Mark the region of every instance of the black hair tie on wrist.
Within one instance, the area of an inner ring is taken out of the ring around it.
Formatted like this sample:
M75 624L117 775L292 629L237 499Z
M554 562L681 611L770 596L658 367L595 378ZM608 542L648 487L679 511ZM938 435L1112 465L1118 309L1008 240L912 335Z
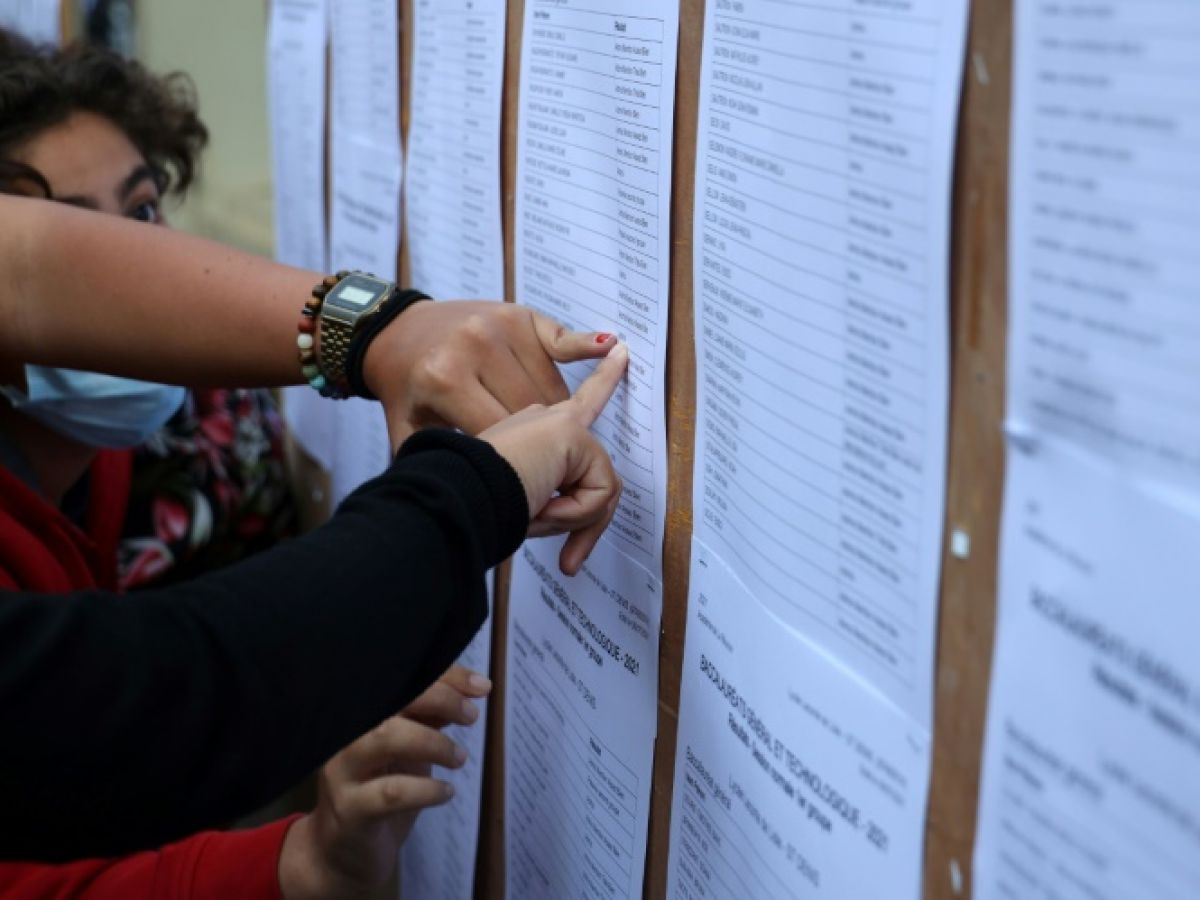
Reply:
M399 315L416 302L432 299L418 290L411 289L401 290L397 288L365 325L353 337L348 348L346 362L346 374L352 395L372 400L378 399L367 386L363 374L363 365L367 349L374 338Z

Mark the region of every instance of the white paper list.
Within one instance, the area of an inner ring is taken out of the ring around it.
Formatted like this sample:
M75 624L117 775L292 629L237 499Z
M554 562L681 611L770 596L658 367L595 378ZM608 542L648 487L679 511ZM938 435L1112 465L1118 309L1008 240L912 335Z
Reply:
M929 771L933 660L947 440L949 195L966 11L966 0L939 0L847 10L765 0L745 0L708 6L702 62L693 245L697 370L694 540L670 842L670 897L915 897L920 894L921 843Z
M927 772L928 734L893 707L880 703L874 694L756 601L712 551L695 541L682 686L667 893L668 897L774 900L802 898L918 897Z
M474 700L481 714L471 726L449 726L443 732L467 751L467 761L459 770L436 769L434 775L455 787L454 798L447 804L422 811L400 851L402 900L470 900L475 894L475 877L481 810L481 797L486 746L487 700ZM461 665L485 675L489 674L492 631L490 616L458 660ZM489 611L493 605L494 573L487 575Z
M1098 7L1023 1L1017 3L1010 186L1009 444L999 569L998 614L975 854L975 896L982 898L1022 896L1164 900L1200 896L1200 667L1194 651L1200 584L1193 558L1200 543L1200 431L1195 422L1200 392L1200 270L1193 251L1200 241L1200 55L1200 7L1186 3L1106 3Z
M669 279L671 164L678 16L677 3L623 1L598 4L589 0L532 0L526 5L519 108L515 256L517 300L576 329L614 332L630 346L629 376L594 429L610 451L624 484L623 499L607 536L651 572L660 573L666 497L665 380ZM572 386L588 372L582 365L567 374Z
M577 330L614 331L630 348L629 373L593 430L609 449L626 488L615 519L579 576L565 579L558 571L558 541L531 541L515 559L510 598L505 728L505 827L509 895L525 898L633 898L642 894L655 733L658 722L658 647L666 492L665 361L670 280L671 156L679 13L677 2L529 0L524 18L517 136L516 299ZM565 374L572 389L588 369L577 365Z
M417 0L413 8L413 77L405 194L408 249L414 286L436 298L503 298L504 262L500 185L500 128L506 12L503 0L461 0L453 3ZM451 734L468 748L468 764L450 776L457 790L449 805L422 814L402 851L402 895L433 900L469 900L473 897L483 775L485 714L469 729L452 729ZM490 618L458 661L465 666L487 674L492 630Z
M1200 520L1138 489L1118 472L1077 449L1048 442L1034 455L1012 452L1008 459L1000 573L1000 625L994 659L975 855L975 898L1052 897L1097 900L1183 900L1200 896L1200 660L1194 648L1200 629L1200 572L1194 563L1200 542Z
M418 0L414 5L412 85L405 196L408 250L414 286L436 298L504 298L504 256L501 201L500 133L505 47L506 5L502 0L457 0L453 2Z
M268 27L267 72L273 183L275 257L279 262L320 272L327 270L325 207L325 116L327 69L328 10L325 0L272 0ZM291 432L309 454L327 469L332 469L334 452L334 425L329 403L307 386L285 388L282 392L283 409Z
M399 29L397 7L393 0L331 0L331 50L330 159L331 163L330 264L333 269L362 270L394 281L400 236L400 196L402 173L399 108ZM385 417L379 403L355 399L327 405L333 439L330 470L333 503L339 503L364 481L385 471L391 457Z
M274 191L274 234L276 259L286 264L321 271L326 269L325 192L324 134L325 126L327 11L325 0L273 0L268 27L268 92Z
M600 542L580 575L568 580L556 567L561 540L527 542L514 558L507 653L505 732L505 815L507 896L514 898L641 898L657 711L659 586L645 571L624 561L611 543Z
M531 0L525 7L519 104L515 254L517 299L575 329L614 332L630 347L630 371L593 430L610 451L625 488L613 523L579 576L564 579L557 569L558 542L530 542L514 560L507 645L506 724L506 858L509 897L638 897L642 892L657 707L657 671L666 493L665 380L669 277L671 161L679 9L676 2ZM582 364L565 372L572 388L587 373Z
M1019 433L1064 437L1137 472L1139 477L1195 492L1200 483L1200 204L1200 5L1184 2L1105 2L1101 17L1084 8L1022 1L1018 6L1011 164L1009 417Z
M949 191L966 10L965 0L923 0L896 8L837 10L759 0L708 8L700 99L694 244L697 359L696 534L728 563L762 603L838 657L926 727L930 727L934 630L944 498L948 392Z
M332 165L330 226L331 262L335 268L358 268L386 278L395 278L398 247L402 156L400 132L399 31L397 4L392 0L331 0L331 110L330 160Z

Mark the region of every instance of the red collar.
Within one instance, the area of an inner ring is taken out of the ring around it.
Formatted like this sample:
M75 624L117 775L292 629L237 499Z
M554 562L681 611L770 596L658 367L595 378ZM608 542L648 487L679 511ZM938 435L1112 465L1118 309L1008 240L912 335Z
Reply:
M105 451L98 454L91 467L90 499L84 528L77 527L63 513L5 468L0 467L0 587L43 593L58 593L97 587L108 590L116 590L117 547L127 509L131 480L131 451Z

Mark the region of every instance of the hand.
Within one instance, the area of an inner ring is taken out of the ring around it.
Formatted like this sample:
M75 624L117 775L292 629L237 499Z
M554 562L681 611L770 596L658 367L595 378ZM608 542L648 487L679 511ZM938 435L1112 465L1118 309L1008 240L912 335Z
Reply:
M574 332L524 306L490 301L416 302L383 330L369 345L364 362L364 379L384 405L392 444L396 448L415 429L436 425L458 428L475 435L512 413L534 404L553 404L568 398L568 390L554 362L569 362L604 356L617 341L610 335Z
M317 809L290 827L281 850L279 869L280 885L284 900L337 900L360 897L386 883L395 870L398 852L421 810L447 802L453 794L450 784L431 777L432 765L458 769L465 759L460 747L436 729L449 724L469 725L478 719L479 711L471 699L486 696L492 687L488 680L457 664L399 715L389 719L332 758L320 772Z
M401 712L402 716L428 726L439 729L451 724L470 725L476 721L479 715L478 707L471 700L487 697L492 688L492 682L484 676L459 664L455 664L430 687Z
M482 432L479 437L488 442L515 468L525 488L531 517L530 537L571 532L560 553L560 567L565 574L575 575L614 515L622 488L607 452L589 431L623 377L628 361L628 348L618 344L569 398L552 406L534 405Z

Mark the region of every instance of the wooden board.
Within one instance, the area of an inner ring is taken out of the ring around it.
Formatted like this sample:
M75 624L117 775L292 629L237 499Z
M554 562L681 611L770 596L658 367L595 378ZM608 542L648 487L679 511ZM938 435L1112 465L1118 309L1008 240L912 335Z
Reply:
M400 82L400 119L401 141L404 151L404 172L401 191L401 239L397 257L397 271L398 283L405 287L414 287L411 278L411 262L409 257L408 242L405 238L408 228L404 198L407 188L408 137L411 124L413 43L413 0L398 0L398 10L400 59L399 72Z
M694 184L700 66L703 38L704 0L681 0L673 164L672 211L671 293L667 368L668 498L664 561L663 609L660 649L658 737L655 754L644 896L665 897L671 804L689 572L692 523L692 474L695 425L695 354L693 300L693 230Z
M480 848L476 873L476 898L502 898L505 892L504 791L504 681L506 670L506 636L508 617L508 588L510 567L507 563L498 582L494 616L492 654L492 673L495 686L488 708L488 747L485 760L484 804L481 819ZM502 104L501 154L506 300L511 301L515 298L515 271L514 258L516 169L516 132L520 62L520 48L524 10L523 0L511 0L508 4L504 88Z
M965 560L944 553L938 635L933 763L924 866L925 897L937 899L969 896L980 765L994 627L996 563L1004 463L1002 437L1005 367L1008 125L1010 97L1012 0L990 0L975 4L969 34L958 135L952 226L951 317L952 373L946 543L956 527L970 536L970 554Z

